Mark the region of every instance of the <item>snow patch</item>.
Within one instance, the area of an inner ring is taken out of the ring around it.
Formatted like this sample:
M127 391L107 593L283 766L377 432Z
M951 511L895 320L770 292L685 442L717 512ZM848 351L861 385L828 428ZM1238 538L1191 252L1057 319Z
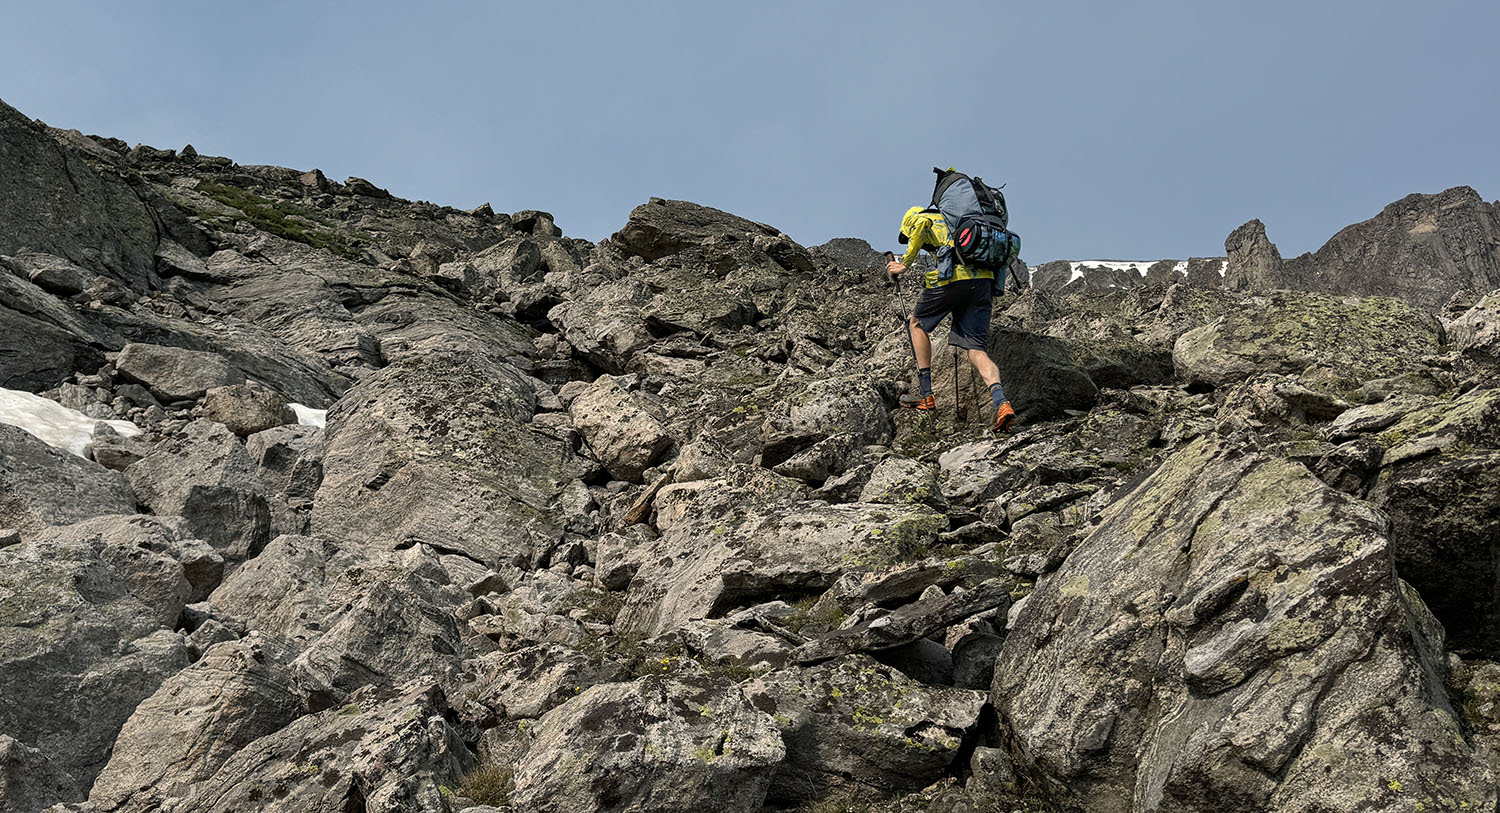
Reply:
M131 437L140 435L142 430L131 422L122 420L100 420L66 407L46 398L27 392L0 388L0 422L20 428L53 447L66 450L80 457L86 457L96 423L105 423L122 436Z
M295 413L299 424L323 428L326 424L327 409L315 409L299 403L290 403L289 405Z

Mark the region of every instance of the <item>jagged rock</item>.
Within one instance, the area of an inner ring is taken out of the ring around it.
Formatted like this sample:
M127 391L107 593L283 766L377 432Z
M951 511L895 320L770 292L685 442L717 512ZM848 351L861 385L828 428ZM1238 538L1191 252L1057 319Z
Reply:
M922 789L943 775L959 752L965 738L977 725L986 700L982 692L923 686L866 656L853 655L812 668L780 670L749 681L742 688L754 706L772 717L786 742L786 759L776 768L766 801L790 805L817 801L836 791L867 801L891 793Z
M642 475L673 443L673 439L659 421L613 378L606 375L598 378L589 389L574 399L569 408L573 423L583 434L595 456L616 479L640 483Z
M1410 412L1373 438L1384 451L1369 499L1392 518L1391 545L1399 574L1417 588L1447 631L1455 648L1500 655L1500 566L1494 555L1496 542L1500 537L1500 390L1492 387L1472 390L1450 401L1440 400Z
M1283 273L1283 261L1276 247L1268 239L1264 224L1256 218L1244 224L1229 235L1225 242L1228 263L1223 282L1224 286L1233 290L1269 291L1277 289L1295 287L1289 284Z
M1383 517L1367 505L1326 488L1299 465L1199 440L1180 452L1106 511L1101 522L1057 571L1041 580L1021 611L998 659L991 698L1015 741L1021 770L1043 781L1053 799L1088 810L1117 811L1123 798L1142 810L1195 810L1233 799L1248 809L1394 810L1421 796L1461 799L1477 808L1494 804L1495 776L1477 763L1440 686L1442 630L1393 568Z
M293 685L288 652L273 639L259 637L221 643L208 649L200 660L163 682L154 694L137 706L115 741L109 761L93 785L88 798L104 812L132 813L156 810L191 791L193 786L211 778L235 752L264 736L272 735L301 715L303 707Z
M191 589L178 562L143 548L95 537L81 542L57 531L43 532L27 543L0 549L0 730L29 747L39 749L58 772L52 782L67 776L73 781L62 799L81 800L104 762L115 737L135 706L154 691L161 681L189 663L184 637L169 630L186 604Z
M126 180L117 174L96 172L79 154L50 136L46 129L0 101L0 142L7 148L0 155L0 255L13 255L26 250L57 255L99 272L110 274L140 291L151 279L157 230L150 213Z
M456 788L471 759L458 734L444 718L449 709L441 691L431 684L417 684L392 697L370 689L360 691L344 706L301 718L273 734L256 739L232 755L210 779L195 786L192 794L163 813L224 813L253 810L282 813L318 810L398 810L416 813L446 813L451 809L442 789Z
M209 389L204 395L201 414L203 418L222 424L237 436L244 437L282 425L297 423L297 417L282 396L272 390L241 384Z
M752 813L762 808L773 769L787 753L772 718L752 707L736 687L701 679L651 677L635 682L595 686L545 715L536 727L536 740L516 765L512 804L518 808L546 813L641 810L674 811L716 810Z
M706 662L751 667L762 665L778 668L785 665L790 645L781 637L735 626L723 619L705 619L689 623L680 633L688 649Z
M23 538L30 538L47 526L67 524L91 517L136 512L136 500L121 476L94 463L50 446L18 427L0 423L0 526L17 530Z
M1397 297L1429 311L1441 307L1456 290L1489 291L1500 286L1500 213L1470 188L1462 185L1435 195L1414 194L1388 205L1375 218L1344 228L1317 251L1284 262L1265 236L1264 227L1256 220L1241 227L1225 242L1231 258L1226 284L1262 291L1274 288L1291 288L1349 295Z
M1009 607L1013 583L1008 580L995 580L969 590L956 590L951 594L938 594L898 608L891 613L829 633L796 648L789 657L797 663L814 663L857 652L878 652L918 641L958 622L988 611L1005 612Z
M834 264L842 270L856 274L871 274L883 271L885 261L882 253L876 251L866 240L855 238L836 238L825 243L808 249L813 257Z
M210 389L243 383L246 377L217 354L149 344L131 343L122 349L115 363L119 374L127 380L145 386L156 396L166 402L200 399Z
M1314 294L1281 292L1255 298L1255 307L1229 311L1216 322L1183 334L1174 345L1173 358L1179 379L1190 385L1218 387L1259 374L1280 373L1295 375L1314 365L1331 369L1344 379L1362 380L1420 368L1422 357L1439 352L1442 326L1435 319L1399 301L1387 299L1349 300Z
M157 514L182 516L189 532L212 544L231 565L256 555L270 538L270 511L254 464L241 441L223 425L209 420L197 420L187 426L181 435L159 444L151 454L127 468L125 475L138 500Z
M616 623L618 629L655 635L680 627L690 620L717 617L772 595L823 591L845 572L877 569L924 556L946 519L924 507L856 504L833 506L795 502L797 491L775 475L750 469L727 478L666 487L658 497L657 508L662 537L640 546L640 566L631 582L629 595Z

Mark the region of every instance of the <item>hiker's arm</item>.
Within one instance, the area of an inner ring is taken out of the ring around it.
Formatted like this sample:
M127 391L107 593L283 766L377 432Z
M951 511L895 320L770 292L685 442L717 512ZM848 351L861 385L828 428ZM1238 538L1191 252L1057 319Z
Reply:
M910 235L906 251L899 261L903 266L909 267L916 258L922 248L930 239L931 225L924 220L918 227L914 234Z

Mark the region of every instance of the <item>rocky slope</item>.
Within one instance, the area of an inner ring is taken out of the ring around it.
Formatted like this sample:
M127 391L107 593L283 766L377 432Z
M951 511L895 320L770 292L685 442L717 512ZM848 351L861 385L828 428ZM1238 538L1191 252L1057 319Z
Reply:
M0 386L49 397L72 425L98 419L88 449L55 448L22 428L0 425L0 805L18 811L895 811L899 810L1294 811L1495 810L1500 738L1500 290L1431 312L1399 299L1224 288L1173 264L1122 284L1036 285L998 299L991 348L1023 421L1010 436L985 436L980 383L964 361L937 353L938 416L893 410L911 375L900 297L882 286L871 247L848 239L808 250L771 227L686 202L650 200L601 244L566 238L547 213L456 209L396 199L372 184L50 130L0 103Z

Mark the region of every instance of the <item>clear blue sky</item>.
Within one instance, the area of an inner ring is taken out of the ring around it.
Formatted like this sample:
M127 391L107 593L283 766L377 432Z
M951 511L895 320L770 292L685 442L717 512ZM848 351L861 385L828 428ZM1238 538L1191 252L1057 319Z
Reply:
M1222 254L1223 237L1242 222L1259 216L1286 256L1317 248L1340 228L1407 194L1468 184L1490 199L1500 194L1500 2L1471 2L962 2L425 2L273 0L239 3L168 0L138 3L49 1L8 4L0 30L0 98L47 123L166 148L192 143L200 152L369 179L402 196L468 208L489 200L498 210L549 209L566 233L598 240L621 227L632 207L653 196L692 200L773 224L806 245L852 235L890 249L901 212L931 194L931 166L951 164L1005 187L1029 262L1062 258L1148 259Z

